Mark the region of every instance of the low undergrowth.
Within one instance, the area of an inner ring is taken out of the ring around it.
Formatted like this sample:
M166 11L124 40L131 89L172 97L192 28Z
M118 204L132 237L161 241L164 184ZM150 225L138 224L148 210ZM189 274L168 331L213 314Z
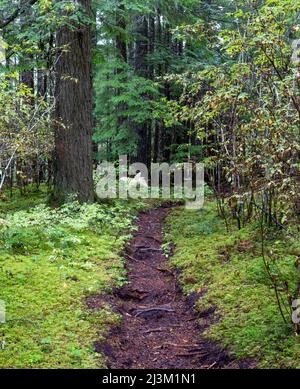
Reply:
M173 265L181 269L181 279L183 287L186 293L195 292L203 293L203 297L199 299L197 307L200 313L214 307L215 311L213 324L205 331L206 336L219 342L231 352L239 358L253 358L261 368L300 368L300 341L293 331L292 326L284 323L278 309L273 286L266 272L261 254L261 246L259 234L259 227L255 221L239 231L231 225L231 232L227 233L223 222L218 216L215 204L210 201L202 211L187 211L183 208L177 208L172 211L167 219L166 234L166 241L176 243L175 255L171 259ZM295 263L300 249L275 231L270 233L265 246L276 256L276 265L281 275L291 284L295 284L296 280Z
M109 324L117 323L120 318L107 307L97 311L88 311L84 298L95 293L109 293L113 287L123 285L126 280L123 260L120 253L132 230L132 222L138 209L146 207L143 202L125 203L117 202L106 204L80 205L74 201L57 209L46 206L46 191L30 191L26 196L15 194L11 201L0 201L0 281L1 285L0 298L6 304L6 323L0 325L2 340L2 351L0 351L0 368L89 368L104 367L104 358L93 351L93 341L106 333Z

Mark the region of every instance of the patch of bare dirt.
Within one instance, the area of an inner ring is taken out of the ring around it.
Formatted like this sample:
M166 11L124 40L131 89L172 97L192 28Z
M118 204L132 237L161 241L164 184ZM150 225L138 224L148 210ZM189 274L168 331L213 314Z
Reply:
M121 313L123 317L123 322L121 326L112 328L109 336L105 343L95 342L95 350L106 355L108 368L118 369L126 369L130 368L147 369L190 369L247 368L251 367L249 363L234 360L223 350L217 345L202 336L204 328L197 323L198 316L193 306L201 295L193 294L187 298L183 296L177 281L177 274L171 270L161 248L163 240L163 224L168 211L167 207L152 210L141 214L137 224L139 228L127 248L127 263L129 284L120 289L115 291L110 303L116 311ZM103 300L103 296L94 296L89 298L87 302L90 308L100 308ZM212 318L214 309L201 314L209 323Z

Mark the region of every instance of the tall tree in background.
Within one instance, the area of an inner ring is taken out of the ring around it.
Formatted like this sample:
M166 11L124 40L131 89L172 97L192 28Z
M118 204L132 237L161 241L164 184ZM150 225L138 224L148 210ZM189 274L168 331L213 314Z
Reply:
M92 134L93 120L92 116L93 104L93 94L91 70L92 47L92 30L88 18L92 13L90 0L80 0L79 3L82 8L84 22L77 23L72 26L66 25L61 27L57 34L57 46L60 51L56 66L56 99L55 116L56 120L55 131L55 160L54 175L55 197L61 201L69 195L76 194L81 202L93 202L92 155Z
M98 44L97 48L100 60L96 72L95 88L96 92L96 105L95 114L97 122L93 139L99 144L97 159L101 160L106 159L117 161L119 154L128 154L132 161L138 161L147 164L153 161L175 160L177 152L181 142L186 141L184 130L177 132L173 124L177 120L170 112L168 105L172 98L180 96L179 88L164 78L170 73L182 73L195 62L196 54L191 52L180 38L175 30L182 23L193 22L198 12L199 2L195 0L185 0L180 2L165 0L149 0L142 2L138 0L112 0L110 3L99 3ZM171 142L178 143L172 148ZM184 157L188 156L186 151Z
M148 34L148 19L146 15L141 15L134 18L134 31L136 35L136 38L134 46L134 56L133 60L134 68L135 75L147 79L149 75L148 69L147 58L149 45ZM150 129L149 126L149 122L145 121L144 123L140 123L135 126L135 129L137 137L137 147L136 158L137 162L143 163L149 165L150 160L149 133ZM147 96L142 96L140 97L144 98Z

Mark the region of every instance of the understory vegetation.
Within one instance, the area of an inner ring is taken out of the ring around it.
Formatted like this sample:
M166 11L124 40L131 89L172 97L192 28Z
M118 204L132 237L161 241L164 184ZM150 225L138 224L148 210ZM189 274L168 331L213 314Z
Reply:
M218 214L216 202L210 200L200 212L187 211L183 208L174 209L168 217L165 234L167 242L175 244L175 254L171 259L172 265L180 269L181 273L180 281L185 293L199 292L197 307L200 317L199 323L206 326L205 336L217 341L232 354L242 359L250 359L259 368L299 368L300 353L299 339L294 333L292 324L288 325L282 320L275 297L275 288L266 271L262 254L258 222L253 222L239 230L233 222L230 223L230 232L226 232L224 221ZM295 272L295 262L299 256L300 244L294 240L287 240L283 233L275 230L269 231L266 249L271 251L276 260L273 270L291 284L297 283L297 276Z
M87 309L86 298L94 294L109 293L113 287L119 287L127 281L121 251L133 228L132 223L136 215L136 210L147 206L142 203L131 204L118 202L107 204L80 205L77 201L71 202L59 208L51 208L45 204L47 194L43 186L41 190L29 189L27 195L14 194L13 201L2 202L0 208L0 268L1 298L6 302L6 324L1 324L2 350L0 357L0 367L5 368L79 368L105 367L103 356L94 352L93 342L105 335L109 324L117 323L121 319L108 306L97 310Z

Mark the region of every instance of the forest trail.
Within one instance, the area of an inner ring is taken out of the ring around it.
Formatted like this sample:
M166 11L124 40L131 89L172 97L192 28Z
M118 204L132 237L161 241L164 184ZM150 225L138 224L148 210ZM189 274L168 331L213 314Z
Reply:
M107 358L108 368L150 368L154 369L165 368L204 368L208 369L225 368L243 368L243 363L232 359L215 344L203 338L202 333L205 327L197 324L197 315L194 309L194 304L199 296L195 294L187 298L183 296L177 281L177 275L168 266L167 260L162 250L163 236L163 224L168 211L168 207L150 210L141 214L137 223L138 229L127 248L127 264L129 283L122 288L115 291L111 303L115 311L122 313L123 321L121 326L112 328L109 336L105 343L95 342L95 351L102 352ZM88 300L88 305L95 308L101 304L101 296L94 296ZM207 322L211 322L210 311L201 318L205 318Z

